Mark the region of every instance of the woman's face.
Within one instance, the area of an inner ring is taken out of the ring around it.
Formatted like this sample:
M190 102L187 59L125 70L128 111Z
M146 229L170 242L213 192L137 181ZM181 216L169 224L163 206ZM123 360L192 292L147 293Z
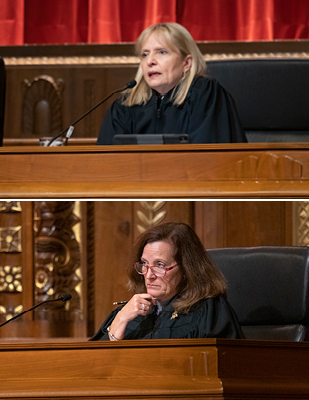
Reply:
M153 33L145 40L142 47L141 62L141 66L144 78L147 84L162 95L166 94L170 90L175 87L182 77L184 72L186 72L191 68L192 60L191 55L188 55L184 58L179 51L173 50L165 44Z
M147 273L144 277L147 292L160 301L167 301L175 295L177 294L179 285L182 279L182 274L178 266L166 272L166 274L162 277L157 277L149 267ZM141 259L142 261L150 266L154 266L159 265L169 267L176 264L173 254L174 250L172 243L165 241L159 241L157 242L149 243L144 247Z

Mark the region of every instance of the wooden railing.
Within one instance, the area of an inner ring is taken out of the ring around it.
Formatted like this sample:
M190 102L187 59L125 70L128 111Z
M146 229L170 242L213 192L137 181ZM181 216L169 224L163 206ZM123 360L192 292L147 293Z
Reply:
M247 399L280 399L287 398L308 399L309 387L309 344L305 342L301 343L213 339L179 339L175 340L152 340L109 342L45 341L8 342L0 342L0 399L20 398L43 399L41 398L68 399L193 399L197 398L214 399L242 398Z
M27 146L5 146L0 149L0 198L144 198L300 198L307 198L309 191L309 143L247 143L243 144L166 145L116 146L68 146L51 148Z

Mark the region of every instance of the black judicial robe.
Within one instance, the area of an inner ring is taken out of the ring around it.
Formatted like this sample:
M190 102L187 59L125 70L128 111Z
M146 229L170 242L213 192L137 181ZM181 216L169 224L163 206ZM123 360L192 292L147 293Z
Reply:
M221 143L248 142L241 125L233 98L215 79L199 76L194 79L184 102L181 106L174 106L170 100L172 90L162 98L154 91L152 96L146 105L124 106L119 99L115 101L105 115L97 142L100 145L108 145L113 143L113 135L118 134L147 134L184 133L189 135L190 143Z
M244 337L236 315L236 314L224 296L218 296L214 298L208 298L200 301L194 309L187 314L176 314L173 306L174 298L162 304L162 310L158 316L155 306L147 316L138 316L133 320L128 323L125 331L124 340L135 339L203 338L230 338L235 339ZM111 313L94 336L90 339L91 341L102 340L109 340L107 329L123 306L120 306Z

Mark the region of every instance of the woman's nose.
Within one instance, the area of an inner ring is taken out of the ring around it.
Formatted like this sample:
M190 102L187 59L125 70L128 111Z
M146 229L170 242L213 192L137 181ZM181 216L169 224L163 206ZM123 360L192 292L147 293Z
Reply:
M150 278L156 277L156 276L153 272L151 268L149 267L145 276L149 279Z
M147 63L149 66L154 65L158 62L156 60L154 56L154 55L149 54L148 58L147 59Z

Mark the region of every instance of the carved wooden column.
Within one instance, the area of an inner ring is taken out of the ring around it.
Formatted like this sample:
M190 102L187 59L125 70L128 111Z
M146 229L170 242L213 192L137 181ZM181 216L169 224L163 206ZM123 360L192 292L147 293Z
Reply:
M293 244L296 246L309 246L309 201L294 201L293 204Z
M87 325L86 297L84 280L87 279L86 266L82 264L82 252L87 250L82 241L81 222L81 203L73 201L36 201L34 208L35 249L34 257L34 287L35 303L58 297L65 293L71 293L72 299L67 303L57 302L48 304L48 307L40 307L35 310L35 320L49 321L50 330L57 336L75 336L71 331L77 329L82 336L86 334L85 330Z
M0 323L4 322L23 310L23 272L22 253L23 249L22 242L22 207L20 202L14 201L1 201L0 204Z
M65 303L60 301L43 305L4 326L0 330L0 337L87 337L87 293L89 289L87 279L87 275L93 276L93 253L88 266L88 251L87 222L89 215L90 202L68 201L57 201L13 202L0 202L0 323L9 319L22 311L26 310L43 301L56 298L65 293L72 294L72 299ZM93 237L92 232L89 236L89 243ZM93 245L88 247L93 249ZM91 281L93 287L93 277Z

